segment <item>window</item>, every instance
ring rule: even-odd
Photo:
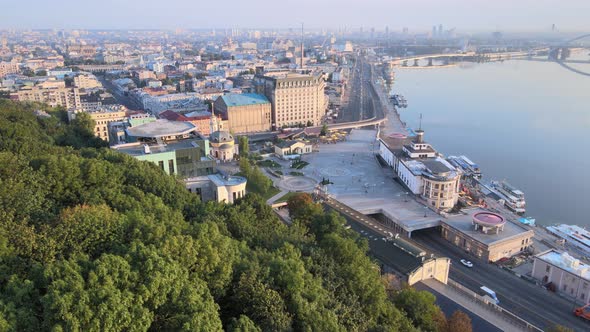
[[[175,160],[172,159],[168,160],[168,162],[169,174],[173,175],[174,173],[174,161]]]
[[[164,162],[162,161],[158,161],[158,164],[161,169],[164,170]]]

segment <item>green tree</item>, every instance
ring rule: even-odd
[[[438,329],[435,319],[439,314],[440,309],[435,303],[436,297],[432,294],[425,291],[418,291],[411,287],[407,287],[396,294],[393,299],[395,304],[406,313],[415,326],[425,331],[437,331]]]
[[[226,330],[229,332],[260,332],[262,331],[249,317],[244,315],[240,315],[238,319],[232,318]]]
[[[451,316],[448,320],[448,332],[472,332],[472,325],[471,320],[467,314],[457,309]]]
[[[313,202],[313,198],[307,193],[296,193],[290,197],[287,201],[287,206],[289,210],[289,214],[292,219],[297,219],[303,221],[309,222],[313,216],[323,213],[321,206]]]
[[[328,129],[327,124],[323,124],[320,132],[320,136],[326,136],[328,132]]]
[[[247,157],[249,154],[249,148],[248,137],[246,136],[240,136],[238,137],[239,153],[240,157]]]

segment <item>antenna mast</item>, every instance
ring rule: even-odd
[[[301,23],[301,69],[303,73],[304,61],[304,25],[305,24]]]

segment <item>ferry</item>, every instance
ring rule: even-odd
[[[392,100],[393,105],[402,108],[406,108],[407,106],[407,102],[405,98],[402,95],[396,94],[390,96],[391,102]]]
[[[580,249],[586,253],[586,254],[590,255],[590,232],[583,228],[576,225],[570,225],[562,224],[555,226],[550,226],[546,227],[547,231],[552,234],[560,238],[565,239],[569,243],[575,247]]]
[[[526,204],[523,192],[517,189],[505,181],[491,181],[490,186],[494,193],[498,195],[500,199],[504,200],[504,205],[510,210],[518,214],[524,214],[526,211],[525,206]]]
[[[481,179],[482,175],[479,166],[473,162],[467,157],[462,155],[463,156],[449,156],[447,159],[452,165],[463,170],[464,173],[477,179]]]

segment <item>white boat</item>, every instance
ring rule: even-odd
[[[518,214],[524,214],[526,211],[525,207],[526,205],[525,197],[523,192],[517,189],[505,181],[491,181],[490,185],[496,195],[497,194],[504,201],[504,205],[510,210]]]
[[[563,225],[551,226],[546,227],[547,231],[565,240],[570,244],[584,251],[585,253],[590,255],[590,232],[583,228],[576,225],[571,225],[561,224]]]

